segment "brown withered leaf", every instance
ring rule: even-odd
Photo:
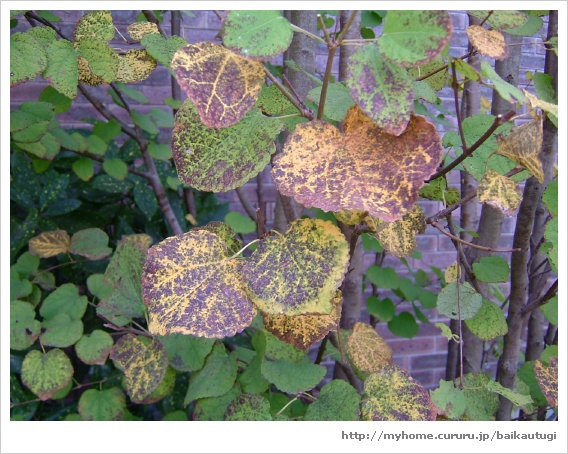
[[[544,179],[544,173],[542,167],[542,163],[539,157],[541,151],[543,138],[542,117],[538,117],[530,121],[512,129],[510,133],[505,137],[497,136],[498,148],[497,153],[513,160],[526,167],[539,182],[543,185]]]
[[[263,63],[244,58],[217,44],[206,42],[195,44],[188,44],[177,51],[172,60],[171,64],[180,85],[197,108],[202,122],[207,126],[215,128],[227,127],[236,123],[254,106],[264,82],[264,67]]]
[[[404,133],[398,136],[391,135],[372,122],[356,105],[348,110],[345,122],[345,134],[341,134],[337,128],[323,121],[316,120],[298,125],[283,146],[283,152],[275,158],[272,176],[279,191],[284,194],[309,207],[316,207],[328,211],[334,211],[359,209],[388,222],[396,221],[413,208],[424,181],[434,173],[444,153],[436,128],[423,117],[413,115]]]
[[[482,54],[501,61],[507,58],[509,53],[503,34],[497,30],[488,30],[478,25],[471,25],[465,30],[471,42],[479,51]]]
[[[536,360],[533,365],[534,369],[535,377],[541,389],[549,404],[553,407],[558,407],[558,357],[551,357],[548,367],[543,364],[540,360]]]
[[[347,352],[350,357],[356,373],[362,380],[372,373],[378,372],[393,362],[392,351],[390,347],[382,337],[378,335],[374,328],[370,325],[359,322],[354,325],[352,334],[348,337],[347,344]]]
[[[504,176],[493,170],[489,170],[479,182],[478,189],[478,198],[481,203],[486,203],[502,211],[508,216],[512,216],[518,207],[522,199],[522,195],[517,183],[509,178]]]
[[[325,337],[328,333],[336,328],[341,316],[342,300],[341,292],[337,291],[335,297],[331,300],[334,306],[331,314],[313,315],[306,315],[288,316],[280,314],[275,315],[263,314],[264,328],[283,341],[293,345],[298,348],[306,350],[312,345]]]
[[[69,252],[70,244],[70,238],[68,234],[65,230],[54,230],[56,231],[43,232],[29,240],[29,252],[42,258],[47,258],[63,253]]]

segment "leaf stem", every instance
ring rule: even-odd
[[[462,144],[462,150],[467,150],[467,148],[461,115],[461,111],[459,101],[458,85],[457,76],[455,65],[455,60],[452,60],[451,64],[452,74],[452,87],[454,94],[454,102],[459,133]]]
[[[290,93],[278,79],[265,67],[264,70],[265,74],[280,90],[283,94],[294,106],[299,111],[300,115],[310,120],[314,120],[314,116],[313,112],[309,109],[304,109],[294,96]]]
[[[325,44],[325,43],[324,39],[301,28],[296,25],[290,23],[291,29],[295,32],[303,34],[321,43]]]
[[[261,238],[257,238],[246,245],[240,250],[232,256],[225,259],[223,260],[229,260],[233,259],[237,257],[245,250],[253,244],[259,242]]]
[[[284,407],[275,414],[275,416],[279,416],[285,409],[295,401],[298,400],[298,396],[296,396],[288,402]]]

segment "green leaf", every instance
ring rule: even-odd
[[[428,391],[406,371],[398,366],[394,365],[385,367],[381,372],[372,374],[364,381],[364,393],[361,408],[361,420],[368,421],[433,421],[436,417],[436,408],[430,398]]]
[[[477,279],[483,282],[493,283],[504,282],[508,280],[510,271],[508,262],[500,256],[490,256],[488,257],[482,257],[479,262],[473,263],[473,270]]]
[[[79,41],[83,40],[86,38],[95,37],[103,41],[110,41],[115,36],[115,31],[111,14],[109,10],[98,10],[94,11],[91,11],[83,15],[77,24],[74,33],[74,40]]]
[[[312,364],[307,357],[304,361],[298,362],[292,362],[285,359],[279,359],[275,361],[263,360],[261,366],[261,372],[264,378],[275,385],[274,386],[285,393],[296,394],[303,391],[307,391],[315,387],[324,377],[326,373],[326,368],[318,365]]]
[[[78,76],[77,53],[72,43],[63,39],[51,42],[45,49],[48,57],[48,65],[42,75],[50,84],[54,88],[68,98],[75,99],[77,95]]]
[[[46,134],[49,124],[54,117],[53,104],[46,102],[23,102],[18,109],[10,112],[10,131],[12,140],[19,142],[29,143],[38,141]]]
[[[295,108],[282,92],[275,84],[268,85],[263,85],[256,103],[256,107],[260,108],[264,114],[269,115],[269,116],[282,114],[291,108],[295,109]]]
[[[193,416],[193,420],[198,421],[223,421],[224,419],[225,412],[228,406],[241,392],[236,384],[234,387],[230,389],[228,393],[218,397],[203,398],[196,401]]]
[[[545,190],[543,194],[542,199],[552,216],[558,216],[558,181],[557,179],[550,182]]]
[[[223,22],[223,42],[228,48],[241,55],[252,59],[267,60],[285,51],[291,43],[293,35],[290,23],[282,16],[281,11],[275,10],[253,11],[244,11],[232,10]]]
[[[64,348],[73,345],[80,339],[83,333],[83,324],[81,320],[73,320],[67,313],[60,313],[51,318],[47,319],[42,322],[42,328],[43,332],[40,337],[42,345]]]
[[[57,348],[51,350],[46,353],[36,350],[30,351],[25,357],[22,363],[21,374],[21,378],[24,385],[28,388],[43,401],[50,399],[56,392],[66,387],[72,379],[74,370],[71,362],[65,353],[61,350]]]
[[[131,110],[130,113],[132,119],[135,125],[139,126],[142,129],[150,134],[155,135],[159,134],[159,129],[155,123],[148,115],[144,115],[134,110]]]
[[[71,237],[70,250],[71,253],[86,257],[91,260],[99,260],[108,256],[113,250],[107,246],[109,239],[107,234],[98,228],[88,228],[77,232]]]
[[[113,339],[107,332],[97,329],[92,332],[93,333],[83,335],[75,345],[75,348],[78,358],[86,364],[93,365],[104,365],[109,355],[114,343]]]
[[[216,397],[224,395],[232,388],[237,376],[237,355],[233,351],[229,356],[226,352],[223,343],[216,343],[206,360],[205,364],[202,369],[191,375],[187,392],[184,401],[184,406],[197,399],[208,397]]]
[[[162,419],[162,421],[188,421],[188,417],[185,411],[181,410],[176,410],[165,415]]]
[[[270,413],[270,404],[268,400],[257,394],[252,394],[242,394],[237,397],[229,404],[225,413],[224,421],[271,421],[272,417]]]
[[[537,16],[529,15],[525,23],[519,27],[510,29],[503,30],[504,32],[512,35],[521,36],[531,36],[537,33],[542,28],[543,24],[543,20]]]
[[[147,183],[145,182],[139,182],[134,185],[133,194],[134,199],[138,207],[144,214],[149,221],[151,219],[158,209],[158,205],[155,194],[152,189],[149,188]]]
[[[558,325],[558,296],[554,296],[554,297],[550,299],[547,303],[540,307],[541,310],[546,318],[551,324]]]
[[[102,156],[106,153],[108,147],[106,142],[97,135],[91,134],[93,135],[88,136],[86,140],[87,140],[88,151],[95,154]],[[104,162],[103,165],[104,168]]]
[[[35,319],[36,312],[33,306],[29,303],[16,300],[10,302],[10,349],[17,350],[24,350],[33,345],[36,340],[39,336],[41,332],[41,326],[39,321]]]
[[[517,373],[517,378],[521,380],[529,387],[530,391],[530,395],[533,400],[535,405],[540,406],[547,405],[547,400],[542,391],[537,381],[535,376],[534,365],[535,361],[527,361],[520,367]]]
[[[430,200],[437,200],[444,201],[446,205],[451,205],[458,202],[460,199],[460,191],[454,188],[447,188],[446,178],[440,177],[423,186],[420,192],[420,196],[426,198]]]
[[[380,300],[375,296],[371,296],[366,300],[367,306],[367,310],[369,313],[371,315],[378,318],[381,322],[390,322],[394,318],[395,314],[395,308],[394,304],[391,299],[387,298]]]
[[[171,146],[178,174],[183,183],[204,191],[221,192],[240,187],[264,169],[269,162],[271,154],[275,151],[274,140],[283,126],[278,120],[264,117],[258,109],[253,109],[241,120],[232,126],[216,129],[203,124],[194,105],[190,100],[186,100],[176,115],[176,124],[173,131]]]
[[[505,335],[508,331],[507,323],[504,315],[500,307],[496,304],[484,298],[483,298],[481,307],[473,318],[466,320],[466,324],[472,333],[485,341],[488,341],[497,337]]]
[[[255,355],[246,368],[238,377],[238,380],[244,393],[261,393],[266,391],[270,384],[261,374],[261,366],[263,358],[259,355]]]
[[[159,144],[152,142],[148,144],[148,152],[153,158],[161,160],[168,160],[172,158],[172,152],[169,146],[164,144]]]
[[[72,104],[72,100],[58,91],[54,88],[48,85],[41,93],[37,101],[50,103],[53,105],[54,113],[59,114],[68,111]]]
[[[459,298],[458,294],[457,282],[452,282],[442,289],[438,295],[437,302],[438,312],[443,315],[455,320],[466,320],[475,316],[482,306],[482,296],[474,290],[469,283],[459,284]],[[458,297],[459,299],[459,308],[458,305]]]
[[[194,228],[194,230],[206,230],[215,234],[219,237],[225,242],[229,256],[232,256],[242,249],[242,242],[237,238],[234,237],[238,234],[231,226],[224,222],[217,221],[213,221],[203,226]]]
[[[361,109],[379,126],[389,133],[398,136],[402,134],[408,125],[413,105],[414,97],[412,81],[406,70],[400,66],[382,57],[379,47],[374,44],[370,44],[362,47],[350,57],[349,62],[350,74],[346,82],[352,96]]]
[[[438,389],[428,391],[433,402],[443,415],[444,414],[449,420],[460,420],[466,409],[466,402],[464,392],[451,381],[440,380]]]
[[[281,340],[271,333],[266,330],[262,331],[265,340],[264,347],[264,357],[270,360],[284,359],[296,363],[306,359],[306,351],[300,349],[288,343]]]
[[[433,324],[441,330],[441,335],[445,337],[448,341],[453,340],[457,342],[459,341],[459,336],[456,334],[452,333],[452,332],[449,326],[444,323],[440,322]]]
[[[126,409],[126,398],[120,389],[116,388],[111,388],[105,390],[89,389],[82,394],[79,400],[78,409],[82,419],[86,421],[119,421],[124,420]]]
[[[193,230],[184,234],[169,238],[150,248],[142,277],[143,297],[148,309],[149,319],[149,331],[156,335],[164,335],[176,333],[190,334],[202,337],[217,338],[231,336],[249,326],[257,312],[242,287],[242,278],[239,272],[240,263],[236,259],[228,260],[226,242],[214,233],[204,230]]]
[[[142,38],[141,43],[142,45],[151,56],[163,65],[174,75],[170,65],[174,55],[177,51],[179,49],[187,45],[187,41],[180,36],[174,35],[167,39],[160,34],[155,33],[146,35]]]
[[[347,114],[348,109],[355,104],[348,89],[341,83],[330,83],[328,87],[324,109],[324,116],[335,121],[343,121]],[[308,92],[307,97],[308,100],[319,104],[322,87],[316,87]]]
[[[452,30],[450,15],[447,11],[428,10],[418,11],[388,11],[385,18],[382,33],[377,42],[381,54],[393,62],[405,67],[419,66],[427,63],[439,54],[449,42]]]
[[[558,217],[554,217],[547,222],[545,229],[544,236],[547,241],[550,242],[550,245],[547,252],[549,259],[551,267],[557,274],[558,270]]]
[[[494,392],[505,397],[515,405],[521,407],[525,407],[534,402],[531,397],[517,393],[510,389],[503,387],[500,383],[490,380],[485,385],[487,390]]]
[[[480,373],[469,373],[464,375],[464,387],[463,392],[466,402],[465,416],[468,420],[477,421],[490,421],[499,407],[499,400],[497,395],[486,388],[487,383],[490,381],[488,374]]]
[[[252,300],[263,313],[292,315],[311,314],[330,314],[333,308],[332,300],[346,272],[349,255],[347,242],[339,229],[330,222],[313,219],[300,219],[291,223],[284,235],[268,236],[245,262],[241,270],[247,292]]]
[[[86,310],[88,304],[88,300],[86,296],[80,296],[78,289],[74,284],[68,283],[62,285],[46,297],[40,309],[40,315],[45,319],[51,319],[60,314],[65,314],[69,316],[71,320],[81,320]]]
[[[396,335],[407,338],[411,338],[415,336],[419,331],[419,327],[414,316],[410,312],[404,311],[399,314],[394,316],[388,323],[388,327],[391,332]]]
[[[142,92],[136,89],[121,82],[117,82],[116,85],[124,95],[140,103],[147,104],[151,101]]]
[[[34,79],[46,69],[48,61],[46,52],[37,39],[29,33],[22,33],[18,32],[10,35],[10,86],[13,86]]]
[[[342,380],[332,380],[322,388],[316,401],[309,405],[305,415],[304,420],[309,421],[359,421],[361,395],[351,385]]]
[[[488,78],[493,84],[495,89],[504,100],[510,103],[518,102],[521,103],[525,103],[526,99],[522,92],[517,88],[504,80],[498,75],[487,61],[482,61],[481,66],[482,76]]]
[[[72,163],[72,169],[79,178],[84,181],[89,181],[94,174],[94,167],[91,159],[86,157],[82,157]]]
[[[95,122],[93,130],[93,134],[101,138],[105,142],[110,142],[121,133],[121,128],[119,124],[114,120],[110,120],[108,121],[99,121]]]
[[[119,367],[124,370],[126,381],[126,386],[127,392],[131,400],[136,403],[143,402],[154,391],[158,388],[165,376],[168,365],[168,359],[163,344],[157,339],[149,339],[131,334],[127,334],[118,339],[112,348],[110,353],[110,357],[115,363]]]
[[[165,336],[159,336],[160,341],[164,344],[170,365],[176,369],[183,372],[187,371],[192,372],[200,370],[203,366],[205,362],[205,358],[209,355],[215,342],[213,339],[201,338],[190,335],[178,334],[172,334]]]
[[[39,257],[30,253],[31,252],[25,252],[20,256],[15,264],[10,267],[12,269],[18,272],[19,275],[23,278],[27,278],[31,275],[37,272],[40,262]]]
[[[228,225],[237,233],[246,234],[255,232],[257,228],[256,223],[252,221],[249,217],[235,211],[231,211],[225,215],[224,222]]]
[[[472,10],[467,12],[480,20],[487,20],[488,24],[495,29],[506,31],[506,30],[515,29],[524,25],[527,21],[527,14],[519,11],[495,10],[491,11],[483,10]]]
[[[77,47],[77,53],[87,61],[90,69],[94,75],[101,77],[103,81],[109,83],[114,81],[117,73],[119,60],[117,55],[111,47],[104,41],[95,37],[86,36],[79,41]]]
[[[442,56],[438,55],[428,63],[415,67],[409,69],[409,73],[411,77],[416,79],[421,78],[445,66],[446,62]],[[433,74],[422,81],[426,82],[435,93],[445,87],[448,82],[448,68],[446,68]],[[462,60],[458,60],[456,61],[462,62]]]

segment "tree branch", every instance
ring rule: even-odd
[[[521,316],[524,317],[531,313],[531,312],[547,303],[547,302],[557,294],[558,290],[558,278],[549,288],[545,294],[541,297],[534,300],[528,302],[521,310]]]
[[[313,120],[315,118],[313,113],[309,108],[304,109],[298,101],[284,86],[267,68],[264,68],[265,75],[275,84],[289,101],[294,105],[301,115],[309,120]]]

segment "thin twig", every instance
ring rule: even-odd
[[[292,31],[300,33],[305,35],[323,44],[325,44],[325,40],[318,36],[313,34],[312,33],[301,28],[293,24],[290,24],[291,26]]]
[[[243,207],[247,214],[251,219],[251,220],[256,221],[256,211],[252,204],[248,199],[244,191],[244,187],[242,186],[237,188],[236,187],[235,191]]]
[[[154,23],[157,27],[161,35],[166,36],[164,31],[156,15],[155,14],[152,10],[142,10],[142,12],[147,20],[149,22]]]
[[[557,294],[558,290],[558,278],[549,288],[545,294],[541,297],[531,301],[526,304],[521,310],[521,316],[524,317],[529,314],[536,309],[542,306],[548,302],[552,298]]]
[[[461,115],[461,110],[459,104],[459,99],[458,86],[457,75],[455,66],[455,62],[453,59],[451,64],[452,72],[452,87],[454,94],[454,103],[456,112],[456,116],[460,138],[462,143],[462,150],[467,150],[467,148]]]
[[[304,109],[303,107],[297,100],[284,86],[267,68],[264,68],[265,75],[275,84],[289,101],[294,105],[301,115],[309,120],[313,120],[315,118],[313,112],[309,109]]]
[[[332,41],[326,26],[323,20],[323,18],[321,14],[317,14],[317,19],[321,29],[322,29],[323,32],[325,37],[325,43],[329,45]]]

